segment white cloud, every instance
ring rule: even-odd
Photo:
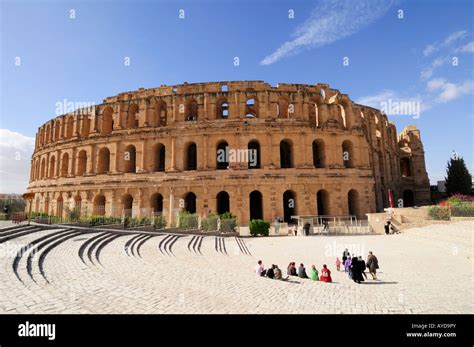
[[[423,51],[423,55],[427,56],[441,49],[449,46],[454,42],[464,37],[467,33],[467,31],[463,30],[455,32],[454,32],[448,36],[445,40],[441,42],[437,42],[427,45]]]
[[[472,41],[470,42],[459,49],[458,51],[462,52],[466,52],[473,53],[474,51],[474,41]]]
[[[0,129],[0,193],[21,193],[25,192],[29,180],[31,156],[34,148],[34,138],[28,137],[17,132],[14,132],[7,129]]]
[[[429,67],[423,69],[421,73],[421,77],[423,81],[424,80],[431,78],[433,74],[435,69],[443,65],[447,62],[449,58],[445,57],[446,58],[438,58],[433,61]]]
[[[275,51],[263,59],[260,63],[262,65],[270,65],[287,56],[299,53],[301,50],[324,46],[354,34],[382,17],[392,5],[393,1],[377,0],[361,0],[357,1],[347,0],[323,0],[312,12],[309,18],[301,25],[296,30],[293,34],[294,39],[285,42]]]
[[[464,95],[472,93],[474,86],[473,81],[466,81],[462,83],[458,84],[453,83],[446,80],[447,79],[439,78],[428,81],[427,86],[428,91],[433,92],[437,92],[435,99],[438,102],[443,103],[451,101],[460,97]]]
[[[363,105],[370,106],[376,108],[380,108],[382,102],[385,102],[390,99],[394,99],[398,98],[398,97],[394,91],[390,90],[385,90],[377,94],[362,97],[357,100],[356,103]]]

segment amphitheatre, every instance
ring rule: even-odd
[[[361,221],[367,213],[380,212],[389,205],[388,190],[397,207],[421,206],[430,202],[429,184],[420,132],[414,125],[398,133],[394,124],[379,110],[355,103],[345,94],[324,84],[280,84],[273,86],[262,81],[230,81],[173,85],[122,93],[105,99],[101,105],[57,116],[40,126],[36,135],[28,192],[33,193],[32,211],[65,218],[67,209],[76,208],[81,215],[138,216],[163,215],[169,227],[173,226],[180,210],[195,213],[204,218],[211,214],[230,212],[236,217],[238,225],[244,226],[252,219],[274,220],[280,218],[287,223],[295,215],[336,216],[353,216]],[[249,156],[235,155],[246,151]]]

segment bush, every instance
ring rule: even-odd
[[[450,213],[449,209],[444,207],[433,206],[428,209],[428,215],[431,219],[436,220],[450,220]]]
[[[197,229],[198,227],[198,218],[197,214],[192,214],[188,212],[180,212],[178,215],[178,228],[189,229]]]
[[[202,220],[201,226],[202,230],[209,231],[213,231],[217,230],[218,220],[219,219],[217,215],[210,214],[207,218]]]
[[[167,223],[165,217],[161,215],[158,215],[154,217],[154,228],[157,229],[161,229],[165,228]]]
[[[220,219],[234,219],[237,217],[235,216],[230,212],[226,212],[224,213],[220,215],[219,214]]]
[[[474,217],[474,205],[468,204],[458,204],[451,207],[451,216],[456,217]]]
[[[270,235],[269,234],[269,232],[270,224],[260,219],[256,219],[258,220],[251,220],[249,224],[250,234],[253,236],[261,235],[266,236]]]
[[[227,232],[233,232],[236,226],[236,219],[234,218],[230,218],[228,219],[221,219],[220,232],[226,233]]]

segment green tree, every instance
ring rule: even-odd
[[[463,158],[454,155],[447,164],[447,177],[445,178],[446,184],[446,193],[450,196],[457,193],[460,194],[470,195],[471,191],[472,183],[472,177],[467,168],[463,159]]]

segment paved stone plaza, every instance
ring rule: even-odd
[[[47,230],[27,231],[23,235],[6,240],[8,231],[0,231],[0,313],[350,313],[473,313],[473,244],[474,222],[460,222],[449,224],[439,224],[407,231],[399,235],[245,238],[185,235],[151,234],[136,232],[121,233]],[[257,259],[262,259],[265,265],[278,264],[286,274],[286,266],[290,261],[303,262],[308,270],[313,263],[320,269],[325,262],[332,271],[334,283],[329,284],[294,278],[289,282],[257,278],[253,271]],[[380,261],[379,281],[370,280],[359,285],[349,280],[343,272],[337,272],[334,263],[336,256],[340,257],[344,247],[366,258],[368,251],[373,251]],[[24,246],[24,252],[18,252]]]

